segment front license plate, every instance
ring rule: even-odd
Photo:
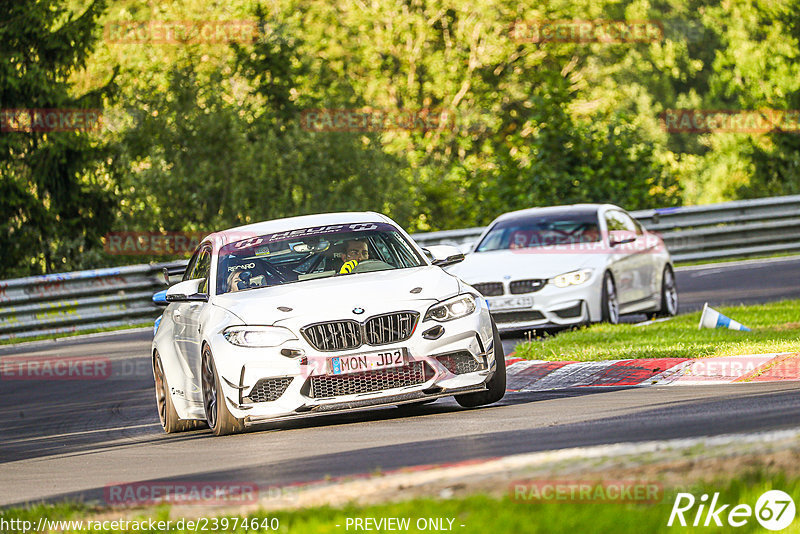
[[[328,367],[330,375],[339,375],[351,373],[368,371],[403,366],[406,360],[405,355],[407,350],[403,348],[376,352],[357,354],[349,356],[341,356],[330,358]]]
[[[524,309],[530,309],[533,305],[533,297],[527,296],[522,297],[502,297],[487,299],[487,303],[489,307],[490,311]]]

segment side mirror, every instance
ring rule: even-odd
[[[193,280],[188,280],[178,283],[166,290],[165,299],[168,302],[208,301],[208,295],[199,292],[199,287],[204,281],[204,279],[197,279]]]
[[[448,245],[433,245],[423,249],[429,254],[432,264],[440,267],[444,267],[458,263],[464,260],[464,254],[456,247]]]
[[[609,232],[609,246],[614,247],[618,245],[631,243],[636,240],[636,234],[633,232],[625,230],[613,230]]]
[[[169,304],[166,299],[167,289],[158,292],[153,295],[152,300],[156,305],[161,306],[166,306]]]

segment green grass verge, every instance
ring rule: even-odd
[[[588,501],[514,499],[510,483],[508,495],[500,498],[479,494],[461,498],[441,499],[429,498],[371,506],[321,507],[293,511],[263,512],[249,515],[247,520],[262,523],[270,520],[277,530],[259,528],[258,532],[281,532],[290,534],[359,532],[348,519],[408,518],[409,529],[402,532],[432,532],[430,528],[422,529],[423,520],[437,519],[457,533],[549,533],[604,532],[623,533],[694,532],[728,532],[732,528],[726,525],[727,514],[734,505],[745,504],[754,509],[758,499],[766,490],[777,489],[787,493],[800,504],[800,479],[788,480],[780,474],[767,476],[759,472],[751,472],[732,480],[721,480],[680,489],[695,495],[696,505],[684,515],[689,526],[694,519],[701,495],[720,493],[717,505],[731,504],[720,516],[723,527],[682,528],[676,525],[666,526],[678,491],[667,489],[658,503],[631,503]],[[95,511],[80,505],[64,505],[55,506],[36,506],[26,509],[13,509],[2,512],[1,520],[23,519],[36,523],[43,516],[51,520],[84,520],[84,527]],[[196,532],[189,528],[173,528],[177,519],[173,519],[172,528],[163,530],[130,527],[118,529],[105,528],[93,529],[64,528],[63,532]],[[207,531],[230,532],[248,532],[239,525],[236,529],[231,528],[234,516],[227,516],[227,528],[222,528],[221,517],[215,530],[213,519],[208,518]],[[166,520],[170,517],[168,507],[161,507],[134,518],[140,520]],[[765,532],[752,515],[745,526],[734,529],[738,532]],[[799,532],[800,518],[782,532]],[[105,512],[103,519],[114,520],[113,512]],[[390,532],[383,528],[372,532]],[[706,519],[703,513],[700,525]]]
[[[60,339],[90,334],[117,331],[143,327],[152,327],[154,319],[151,320],[124,325],[100,328],[96,328],[72,332],[67,332],[56,334],[42,335],[29,337],[0,340],[0,346],[5,345],[11,345],[36,341]]]
[[[644,326],[598,324],[572,331],[567,331],[532,342],[523,343],[517,346],[515,356],[529,359],[582,361],[633,358],[695,357],[726,356],[800,351],[800,300],[788,300],[769,304],[718,308],[720,312],[751,328],[751,332],[722,329],[698,329],[700,312],[677,316],[667,321],[654,323]]]

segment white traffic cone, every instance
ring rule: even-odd
[[[751,329],[734,320],[733,320],[710,307],[705,302],[698,329],[707,328],[725,328],[744,331],[751,331]]]

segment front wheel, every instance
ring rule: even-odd
[[[494,374],[491,379],[487,382],[487,390],[479,392],[455,396],[455,400],[463,407],[470,408],[493,403],[502,399],[506,391],[506,375],[505,356],[500,336],[494,321],[492,318],[493,341],[496,369]]]
[[[671,265],[666,265],[662,276],[661,299],[661,306],[656,315],[660,317],[669,317],[677,315],[678,309],[678,301],[677,286],[674,273]]]
[[[161,426],[166,433],[172,433],[183,432],[200,428],[204,425],[202,421],[194,420],[184,420],[180,419],[174,406],[161,359],[157,351],[154,356],[153,363],[156,402]]]
[[[601,301],[602,321],[611,324],[619,324],[619,304],[614,279],[610,273],[606,272],[604,276],[602,290]]]
[[[243,421],[233,416],[228,408],[209,346],[205,346],[203,350],[202,363],[202,383],[204,407],[208,426],[216,436],[226,435],[240,432],[244,429]]]

